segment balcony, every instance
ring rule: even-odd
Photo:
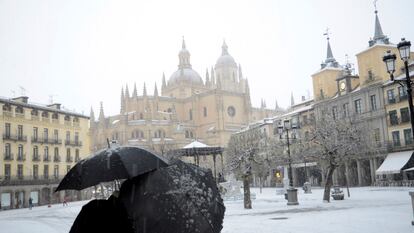
[[[403,145],[401,140],[399,141],[389,141],[387,142],[387,146],[388,152],[395,152],[407,150],[413,150],[414,148],[414,143],[412,141],[408,141]]]
[[[66,161],[66,162],[70,163],[73,162],[73,158],[71,156],[67,156]]]
[[[32,143],[38,143],[43,144],[43,143],[47,144],[58,145],[62,144],[62,140],[58,139],[41,138],[39,137],[32,137],[31,139]]]
[[[50,161],[50,157],[48,155],[44,155],[43,158],[44,163],[45,162],[49,162]]]
[[[60,162],[60,156],[55,155],[53,159],[54,162]]]
[[[16,160],[19,161],[25,161],[26,159],[26,154],[18,154]]]
[[[32,157],[32,161],[35,162],[40,162],[41,160],[39,155],[33,155]]]
[[[391,98],[393,99],[387,99],[387,103],[389,104],[393,104],[396,103],[396,98]]]
[[[3,140],[17,141],[26,142],[27,140],[27,136],[21,135],[6,134],[8,133],[4,134],[3,135]]]
[[[398,102],[402,102],[408,99],[408,95],[403,95],[399,96]]]
[[[82,141],[76,140],[75,141],[69,140],[65,140],[65,145],[68,146],[82,146]]]
[[[7,161],[12,161],[14,159],[14,155],[11,153],[4,153],[4,160]]]
[[[4,186],[9,185],[9,186],[14,185],[31,185],[58,184],[63,177],[62,176],[55,178],[54,176],[53,179],[46,174],[42,176],[26,176],[22,175],[14,176],[6,175],[4,176],[0,176],[0,186]]]

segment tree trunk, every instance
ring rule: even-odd
[[[330,202],[330,192],[332,184],[332,179],[333,173],[335,169],[335,167],[333,166],[329,166],[328,171],[326,177],[325,187],[324,192],[323,201]]]
[[[247,209],[252,209],[252,205],[250,196],[250,192],[249,177],[248,175],[244,175],[243,178],[244,197],[244,208]]]
[[[260,195],[262,192],[262,187],[263,187],[262,183],[262,179],[263,178],[259,177],[259,183]]]

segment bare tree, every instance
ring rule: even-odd
[[[329,114],[320,114],[314,125],[309,141],[307,143],[309,157],[313,157],[323,163],[327,165],[326,179],[323,200],[329,202],[330,200],[330,190],[333,182],[332,180],[332,176],[336,168],[347,159],[372,151],[373,145],[370,135],[370,131],[364,121],[362,122],[356,123],[349,118],[341,119],[335,119]]]
[[[266,162],[261,153],[260,152],[263,147],[262,143],[264,138],[265,138],[263,134],[260,129],[252,129],[231,135],[226,151],[226,156],[227,160],[228,168],[231,172],[234,172],[237,176],[242,178],[243,182],[244,192],[244,209],[251,209],[252,205],[250,195],[250,181],[254,167]]]

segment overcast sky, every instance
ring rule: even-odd
[[[205,69],[214,65],[221,52],[223,37],[228,44],[229,52],[242,67],[244,76],[248,76],[253,106],[259,106],[261,97],[265,99],[268,107],[274,107],[276,98],[281,107],[289,106],[291,91],[297,101],[303,96],[312,95],[311,74],[318,70],[321,62],[326,57],[326,38],[322,35],[328,26],[331,32],[331,44],[335,58],[342,64],[345,60],[345,54],[349,54],[349,61],[355,63],[355,54],[368,46],[368,41],[374,32],[374,9],[372,0],[289,0],[257,0],[253,1],[241,0],[228,1],[220,0],[197,1],[193,0],[110,1],[100,0],[78,1],[52,0],[0,1],[0,95],[7,97],[20,96],[22,87],[33,102],[48,103],[52,94],[54,102],[60,102],[67,108],[88,114],[91,106],[98,115],[100,100],[104,103],[105,115],[119,113],[121,87],[128,83],[131,92],[135,81],[140,95],[145,81],[150,94],[156,81],[159,88],[163,71],[167,79],[177,69],[179,52],[183,35],[191,55],[192,67],[205,79]],[[384,33],[396,44],[402,36],[413,41],[414,0],[380,0],[377,4]]]

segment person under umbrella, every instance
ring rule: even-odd
[[[126,210],[122,203],[117,199],[118,191],[115,191],[107,200],[103,200],[97,199],[91,201],[82,207],[82,209],[75,220],[71,228],[69,233],[87,233],[91,232],[108,233],[120,232],[121,233],[134,233],[131,222],[128,218]]]
[[[177,160],[168,167],[164,167],[131,179],[126,180],[121,186],[119,199],[125,206],[135,232],[141,232],[162,233],[166,232],[173,233],[216,233],[221,232],[225,208],[215,181],[210,170],[204,169],[194,165]]]

